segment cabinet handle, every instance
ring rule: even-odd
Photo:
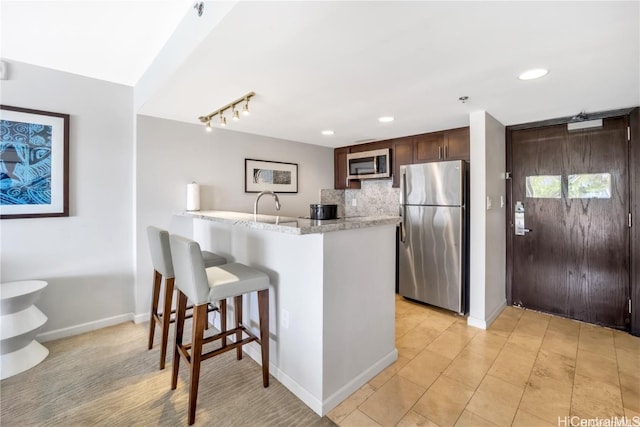
[[[439,146],[438,149],[438,159],[441,160],[442,158],[442,146]]]
[[[445,159],[448,158],[448,146],[445,145],[444,148],[444,157]]]

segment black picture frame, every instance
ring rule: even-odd
[[[55,217],[69,217],[69,129],[70,115],[5,105],[0,105],[0,219]]]
[[[293,163],[245,158],[245,193],[258,193],[262,191],[272,191],[276,193],[298,193],[298,164]]]

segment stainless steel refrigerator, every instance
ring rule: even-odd
[[[447,161],[400,166],[400,214],[402,218],[399,234],[398,253],[398,291],[402,296],[463,314],[466,310],[466,295],[468,270],[466,261],[467,253],[467,182],[466,163],[462,161]]]

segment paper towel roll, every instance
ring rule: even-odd
[[[200,195],[199,186],[196,182],[187,185],[187,211],[200,211]]]

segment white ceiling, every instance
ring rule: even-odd
[[[69,0],[65,1],[51,0],[38,1],[30,0],[0,0],[0,54],[5,58],[131,86],[136,84],[193,4],[193,0],[166,0],[162,1],[148,0],[127,1],[121,0]]]
[[[378,140],[468,125],[469,112],[485,110],[506,125],[626,107],[640,105],[640,1],[615,2],[445,2],[425,1],[403,2],[364,1],[348,2],[238,2],[161,88],[143,106],[139,113],[190,123],[252,90],[257,94],[251,101],[251,116],[234,123],[227,114],[228,129],[332,147],[348,145],[368,139]],[[48,2],[45,14],[39,1],[8,7],[2,2],[2,57],[133,85],[169,34],[161,31],[176,27],[180,13],[196,13],[188,3],[170,11],[167,2],[81,2]],[[56,16],[56,26],[38,24],[37,40],[16,37],[38,11],[43,17]],[[547,67],[551,73],[537,81],[519,81],[516,75],[533,67]],[[379,124],[376,119],[383,114],[397,117],[393,123]],[[67,60],[80,57],[85,68],[73,68]],[[148,4],[146,18],[131,3]],[[205,2],[205,15],[217,7],[216,2]],[[94,33],[109,35],[100,45]],[[319,134],[325,128],[336,132],[330,137]],[[30,56],[18,57],[21,48],[29,51]],[[36,49],[43,40],[47,40],[46,49]],[[464,105],[458,99],[461,95],[470,97]],[[90,39],[91,49],[79,44]],[[88,69],[92,64],[104,74]],[[115,72],[131,72],[124,78]],[[72,11],[61,16],[53,11]],[[135,34],[124,34],[129,26]]]

